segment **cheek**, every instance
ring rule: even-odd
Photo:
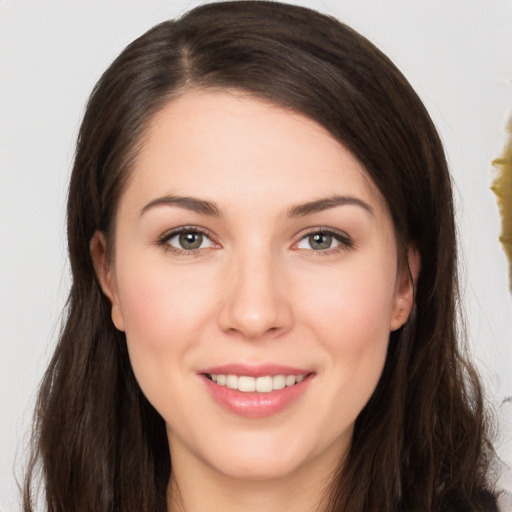
[[[125,323],[127,335],[146,345],[152,345],[156,348],[176,347],[183,338],[184,332],[192,332],[199,327],[204,316],[200,314],[212,304],[213,298],[209,296],[209,287],[204,285],[207,277],[198,272],[173,272],[168,264],[149,261],[139,265],[135,258],[131,258],[125,262],[120,262],[118,285],[120,305]]]
[[[119,300],[124,321],[126,338],[131,365],[139,385],[148,399],[157,409],[161,400],[159,389],[164,390],[170,388],[167,379],[169,366],[181,350],[178,333],[180,328],[173,320],[175,305],[163,281],[157,280],[151,271],[147,269],[141,272],[132,266],[130,274],[118,272],[122,277],[119,281]]]
[[[124,320],[127,344],[131,365],[137,381],[144,395],[167,422],[174,418],[184,420],[181,414],[193,414],[187,401],[187,384],[193,365],[194,355],[198,351],[205,320],[209,316],[208,309],[215,301],[206,294],[196,293],[206,278],[198,272],[185,276],[183,272],[171,272],[168,265],[145,261],[140,265],[133,253],[130,258],[119,262],[118,283],[119,299]]]
[[[138,258],[136,252],[132,250],[116,262],[119,301],[124,321],[126,337],[132,367],[138,382],[147,397],[159,411],[170,398],[163,395],[164,390],[175,388],[180,378],[192,365],[189,360],[200,340],[200,333],[206,320],[209,316],[208,312],[215,300],[203,291],[212,288],[204,285],[207,277],[198,272],[173,271],[168,262],[160,257],[158,262],[149,258]]]
[[[306,298],[302,305],[301,316],[306,327],[321,344],[326,354],[325,366],[333,383],[331,400],[333,404],[340,400],[334,396],[343,396],[345,412],[351,417],[355,418],[370,397],[381,375],[386,357],[390,331],[390,320],[393,308],[395,275],[392,269],[394,264],[391,258],[391,265],[358,265],[325,277],[316,276],[314,287],[310,287],[310,293],[301,295]]]
[[[392,279],[379,279],[374,273],[362,274],[347,273],[339,278],[325,283],[326,292],[321,294],[311,294],[306,308],[309,312],[307,328],[315,332],[315,338],[322,346],[324,356],[322,360],[321,373],[324,377],[323,392],[317,404],[318,409],[323,411],[326,427],[325,437],[334,439],[342,432],[350,428],[372,395],[380,379],[386,358],[390,332],[389,321],[392,304]]]
[[[325,334],[325,338],[335,340],[336,344],[351,346],[355,350],[359,349],[359,343],[387,340],[390,330],[390,321],[394,303],[395,282],[394,261],[389,257],[389,263],[356,261],[354,265],[349,265],[336,271],[315,274],[307,281],[302,280],[301,285],[302,289],[296,293],[302,297],[300,316],[309,319],[314,326]]]
[[[379,379],[386,356],[389,339],[389,321],[391,306],[386,294],[379,295],[377,291],[363,288],[359,286],[350,286],[350,282],[345,285],[350,293],[339,298],[336,306],[332,305],[330,309],[326,311],[332,322],[326,322],[325,330],[326,334],[325,342],[326,347],[333,356],[332,361],[338,372],[339,377],[345,381],[350,381],[351,388],[354,392],[358,386],[371,392]]]

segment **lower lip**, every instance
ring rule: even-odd
[[[238,415],[255,418],[271,416],[282,411],[291,405],[303,395],[311,382],[313,375],[310,374],[301,382],[285,388],[265,393],[255,392],[243,392],[216,384],[204,375],[202,377],[208,389],[215,401],[229,411]]]

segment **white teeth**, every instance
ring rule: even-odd
[[[258,377],[256,380],[256,391],[261,392],[268,392],[272,391],[272,377],[270,376],[266,376],[264,377]]]
[[[296,379],[294,375],[287,375],[285,379],[285,384],[287,387],[290,386],[294,385],[296,381]]]
[[[286,379],[284,375],[278,375],[273,377],[273,389],[275,390],[279,390],[284,388],[286,384]]]
[[[256,379],[253,377],[245,376],[241,376],[239,377],[238,378],[238,390],[244,392],[252,392],[256,390]]]
[[[228,375],[226,378],[226,387],[227,387],[231,389],[237,389],[238,385],[238,377],[235,375]]]
[[[256,391],[262,393],[266,393],[292,386],[303,381],[306,375],[283,375],[256,377],[216,374],[209,375],[211,380],[219,385],[238,390],[242,392],[252,392]]]

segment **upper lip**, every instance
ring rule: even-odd
[[[245,364],[231,363],[210,367],[203,369],[198,373],[202,374],[217,375],[232,375],[258,377],[265,376],[288,375],[305,375],[313,372],[309,369],[300,368],[276,364],[257,364],[251,365]]]

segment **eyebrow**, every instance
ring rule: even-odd
[[[140,213],[142,215],[152,208],[159,206],[175,206],[201,214],[216,217],[221,217],[222,213],[218,206],[213,202],[196,198],[168,195],[170,196],[164,196],[153,200],[143,207]]]
[[[316,200],[299,204],[292,207],[288,210],[287,215],[289,217],[301,217],[321,212],[339,206],[352,205],[360,207],[373,216],[375,215],[373,208],[361,199],[351,196],[345,196],[335,195],[330,197]]]
[[[298,204],[288,209],[286,216],[292,218],[297,217],[301,217],[317,213],[340,206],[350,205],[359,206],[374,217],[374,210],[370,205],[358,198],[351,196],[345,196],[335,195],[330,197]],[[201,214],[216,217],[221,217],[222,213],[219,207],[213,202],[197,198],[180,196],[168,195],[153,200],[142,208],[140,214],[141,216],[149,210],[155,207],[162,206],[175,206]]]

